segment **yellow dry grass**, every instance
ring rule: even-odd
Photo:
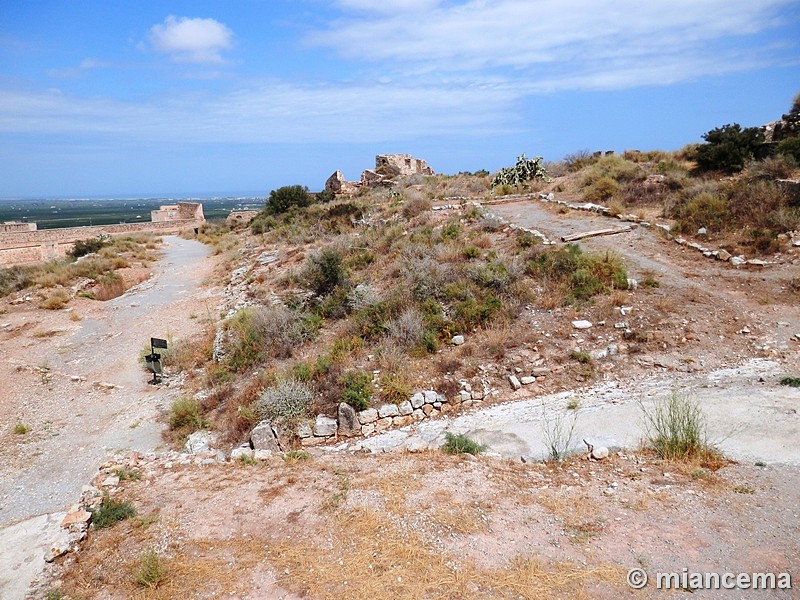
[[[466,559],[434,548],[417,532],[397,527],[372,510],[359,508],[338,515],[332,523],[333,547],[320,548],[306,540],[281,542],[269,550],[269,558],[280,575],[278,581],[282,587],[315,599],[359,600],[366,598],[377,600],[404,598],[427,599],[580,598],[589,596],[582,586],[589,584],[623,582],[620,569],[614,566],[582,567],[567,563],[545,565],[534,558],[519,556],[499,568],[482,569]]]

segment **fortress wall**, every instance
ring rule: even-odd
[[[88,239],[103,235],[122,235],[132,233],[147,232],[159,234],[176,233],[189,228],[199,227],[204,222],[196,220],[179,220],[181,221],[131,223],[17,232],[0,232],[0,268],[33,263],[65,257],[75,241]]]

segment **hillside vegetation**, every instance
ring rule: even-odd
[[[595,360],[569,342],[570,320],[581,318],[613,322],[633,299],[650,304],[648,321],[637,331],[619,331],[609,340],[625,352],[641,352],[659,336],[651,334],[675,309],[658,289],[659,280],[648,274],[634,291],[624,262],[614,253],[593,254],[576,245],[550,246],[533,233],[509,226],[491,213],[491,203],[507,194],[552,194],[561,199],[604,204],[615,213],[672,225],[674,231],[693,236],[704,227],[704,238],[733,253],[761,256],[781,251],[791,242],[786,233],[800,228],[800,201],[778,180],[799,174],[793,155],[776,153],[757,161],[753,152],[739,173],[698,167],[696,158],[718,138],[710,134],[706,145],[674,152],[652,151],[596,156],[583,151],[542,167],[538,159],[521,158],[500,177],[486,173],[407,177],[390,188],[362,189],[353,197],[316,196],[295,185],[272,192],[281,203],[268,207],[243,231],[209,225],[199,237],[226,253],[225,274],[241,270],[239,309],[225,320],[215,343],[212,329],[198,342],[186,347],[175,367],[189,371],[198,389],[207,389],[198,408],[235,443],[264,417],[284,423],[286,431],[316,413],[334,414],[339,401],[360,409],[388,402],[400,403],[418,389],[435,389],[449,398],[463,389],[478,389],[477,399],[490,396],[521,363],[545,365],[551,376],[539,383],[541,392],[562,383],[590,381],[597,375]],[[512,171],[522,165],[529,177],[516,177]],[[454,336],[465,336],[464,345],[453,345]]]

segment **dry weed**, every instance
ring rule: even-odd
[[[280,586],[314,598],[334,598],[341,600],[416,598],[458,599],[521,598],[531,599],[561,597],[570,598],[588,597],[582,586],[602,582],[622,581],[620,568],[610,566],[587,568],[566,563],[546,566],[534,558],[519,556],[497,569],[480,569],[470,561],[434,548],[416,531],[399,528],[374,511],[356,508],[335,518],[335,531],[331,532],[332,548],[309,544],[307,539],[300,542],[282,541],[269,550],[269,556],[278,573]]]

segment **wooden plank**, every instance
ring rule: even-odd
[[[573,234],[561,237],[562,242],[571,242],[590,237],[609,235],[628,232],[632,230],[631,226],[626,226],[619,228],[609,228]]]

